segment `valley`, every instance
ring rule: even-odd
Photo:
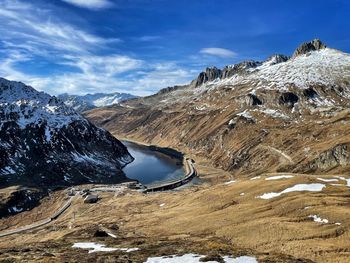
[[[45,163],[67,161],[65,166],[56,172],[55,186],[48,195],[38,196],[39,202],[28,210],[16,207],[0,219],[1,233],[41,222],[46,224],[7,236],[0,236],[0,261],[71,262],[109,262],[171,262],[182,257],[193,262],[270,262],[349,262],[350,256],[349,206],[350,168],[350,111],[348,105],[350,98],[350,54],[327,47],[319,39],[299,45],[292,56],[274,55],[263,61],[245,61],[219,69],[215,67],[208,68],[189,84],[166,88],[151,96],[135,98],[104,107],[89,109],[80,116],[59,100],[54,102],[55,117],[69,118],[68,125],[55,127],[49,137],[44,137],[47,123],[29,123],[30,129],[39,130],[39,138],[48,141],[43,148],[37,149],[32,137],[29,149],[23,147],[20,155],[16,151],[16,134],[25,132],[17,117],[31,120],[26,111],[18,109],[15,118],[4,109],[2,117],[16,131],[1,144],[7,164],[2,165],[0,170],[8,182],[1,190],[1,200],[11,199],[12,193],[21,191],[21,186],[34,195],[34,189],[41,189],[41,184],[19,185],[19,177],[11,177],[11,170],[22,171],[27,182],[33,176],[31,170],[23,170],[16,160],[29,151],[38,151]],[[29,86],[3,81],[7,87],[25,93],[31,100],[32,94],[45,97],[40,108],[42,114],[52,114],[51,101],[56,98],[34,92]],[[5,106],[12,109],[18,100],[7,100]],[[85,202],[88,195],[99,195],[93,203]],[[39,109],[24,101],[24,106],[35,112]],[[55,148],[56,140],[62,140],[63,149]],[[35,179],[41,183],[52,178],[45,176]],[[67,207],[53,220],[45,222],[63,208]],[[136,187],[132,180],[137,179],[144,185]],[[61,153],[54,158],[50,156],[50,150]],[[33,164],[36,170],[46,166]],[[152,159],[165,153],[171,155]],[[89,173],[77,173],[81,168]],[[76,128],[75,120],[82,123]],[[94,142],[94,147],[86,147]]]

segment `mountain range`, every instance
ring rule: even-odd
[[[93,122],[118,135],[149,143],[173,147],[193,155],[198,160],[206,160],[215,166],[239,175],[253,176],[262,172],[297,172],[312,173],[343,172],[349,170],[350,160],[350,111],[348,107],[350,100],[350,55],[328,47],[316,38],[299,46],[291,56],[273,55],[264,61],[245,61],[219,69],[215,67],[208,68],[189,84],[164,89],[154,95],[129,101],[124,104],[96,109],[86,112],[85,116]]]
[[[62,100],[67,106],[71,107],[78,112],[82,112],[98,107],[108,106],[110,105],[117,104],[123,101],[135,98],[137,98],[137,96],[131,94],[125,93],[113,92],[115,93],[100,93],[81,95],[82,96],[76,95],[70,95],[66,93],[64,94],[58,95],[58,98]]]

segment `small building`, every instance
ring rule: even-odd
[[[96,203],[98,201],[99,197],[98,195],[89,194],[85,197],[84,202],[85,203]]]

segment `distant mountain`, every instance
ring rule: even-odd
[[[95,126],[71,108],[66,105],[60,100],[45,93],[39,92],[23,83],[10,81],[0,78],[0,188],[17,185],[36,188],[45,191],[59,187],[86,183],[119,182],[127,180],[121,168],[133,160],[126,147],[108,132]],[[23,208],[16,207],[8,211],[15,212]],[[0,206],[0,217],[3,212]]]
[[[82,112],[98,107],[102,107],[117,104],[123,101],[135,98],[137,98],[137,96],[131,94],[115,92],[116,93],[103,93],[89,94],[81,96],[77,95],[70,95],[66,93],[57,96],[66,103],[65,104],[73,108],[78,112]]]
[[[348,172],[350,164],[350,54],[327,47],[321,40],[316,39],[300,45],[291,56],[274,55],[263,61],[245,61],[219,69],[215,67],[208,68],[187,85],[164,89],[154,95],[129,101],[119,107],[95,109],[84,114],[88,119],[114,133],[126,137],[154,144],[163,144],[192,154],[199,159],[206,159],[214,165],[239,175],[249,175],[267,172],[296,172],[339,173]]]

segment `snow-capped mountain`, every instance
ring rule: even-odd
[[[121,168],[133,160],[125,146],[116,139],[108,132],[95,126],[60,100],[45,93],[39,92],[23,83],[10,81],[0,78],[0,185],[4,187],[12,185],[33,186],[45,189],[84,183],[113,182],[118,182],[126,180]]]
[[[349,113],[350,95],[350,54],[328,47],[316,38],[299,46],[291,56],[274,55],[263,61],[245,61],[219,69],[215,67],[211,67],[202,72],[190,84],[162,90],[155,95],[129,101],[117,108],[109,109],[96,109],[86,114],[87,118],[114,133],[150,143],[169,145],[208,160],[214,165],[239,174],[249,174],[280,171],[299,172],[344,172],[350,168],[350,117]]]
[[[78,112],[82,112],[98,107],[102,107],[117,104],[123,101],[135,98],[137,98],[137,96],[131,94],[115,92],[116,93],[103,93],[89,94],[81,96],[77,95],[70,95],[66,93],[57,96],[66,103],[65,104],[73,108]]]
[[[277,60],[275,56],[263,62],[255,62],[255,66],[247,68],[243,71],[230,77],[219,77],[206,81],[206,84],[200,87],[205,90],[225,85],[233,86],[250,84],[255,89],[265,89],[288,90],[289,86],[294,86],[305,89],[310,87],[310,85],[337,85],[341,87],[345,87],[350,77],[349,71],[350,55],[340,51],[326,47],[320,44],[321,48],[303,53],[297,52],[292,58],[284,60]]]

